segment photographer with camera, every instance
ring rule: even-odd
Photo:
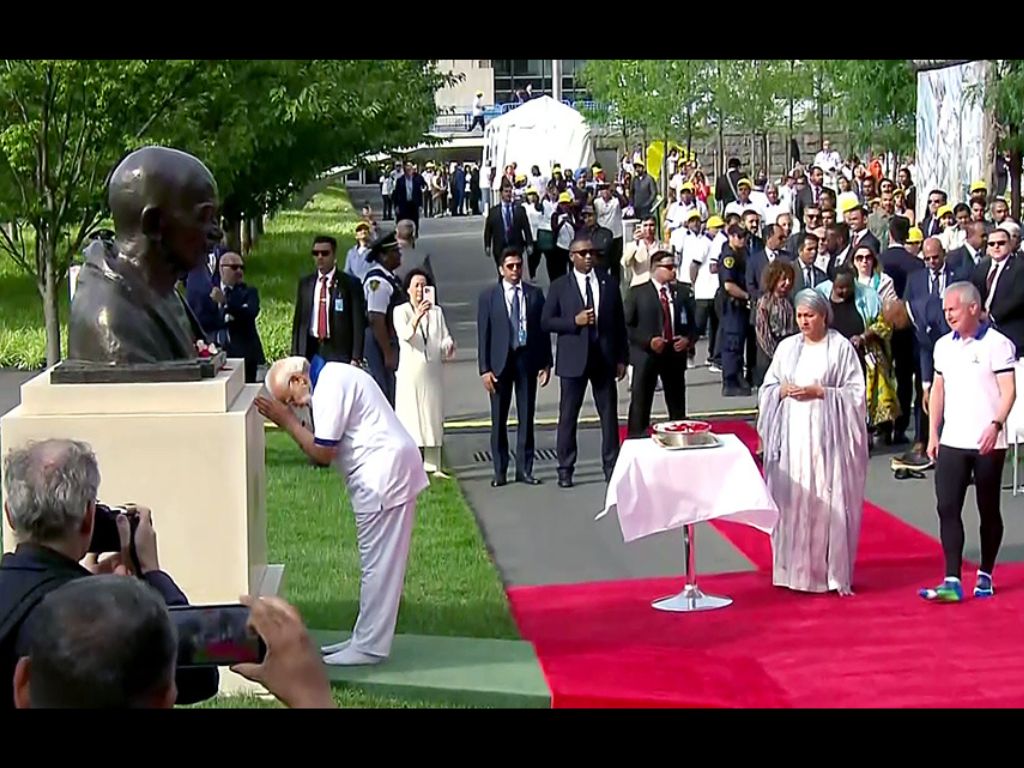
[[[107,576],[75,580],[45,596],[33,616],[34,631],[25,655],[17,663],[13,676],[13,703],[18,708],[77,708],[82,709],[171,708],[179,697],[175,684],[177,659],[181,652],[172,617],[160,597],[138,580]],[[243,599],[242,603],[250,607],[249,626],[264,642],[268,651],[260,664],[241,664],[232,668],[239,674],[261,683],[290,708],[335,708],[323,665],[297,611],[283,600],[275,598]]]
[[[187,599],[168,574],[160,571],[155,532],[150,511],[139,506],[116,512],[96,502],[100,475],[95,455],[87,444],[74,440],[53,439],[33,443],[9,453],[4,463],[5,514],[18,539],[17,549],[0,559],[0,709],[13,706],[11,687],[16,660],[26,654],[33,641],[35,611],[48,594],[72,581],[99,574],[135,575],[160,595],[167,606],[188,605]],[[181,669],[176,676],[177,695],[174,703],[181,704],[196,703],[216,695],[220,676],[215,668]]]

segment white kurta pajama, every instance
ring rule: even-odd
[[[396,415],[418,446],[425,449],[437,449],[427,452],[428,472],[440,469],[438,454],[443,441],[444,390],[443,379],[443,363],[453,343],[442,309],[434,305],[422,318],[417,328],[413,328],[416,311],[410,302],[394,308],[394,323],[399,342],[399,366],[396,373]]]
[[[820,344],[807,343],[799,333],[780,342],[759,394],[758,430],[763,442],[766,483],[780,511],[780,520],[772,536],[773,585],[816,593],[851,588],[862,515],[868,456],[864,375],[854,347],[836,331],[831,330]],[[786,381],[801,387],[820,382],[825,391],[825,398],[806,401],[780,397],[781,384]]]
[[[359,612],[350,644],[324,661],[329,664],[373,663],[389,656],[396,625],[412,531],[417,496],[429,484],[417,446],[400,422],[379,388],[370,375],[353,365],[331,362],[324,366],[314,383],[312,405],[316,443],[338,448],[333,467],[345,477],[354,514],[361,569]]]

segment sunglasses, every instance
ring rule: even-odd
[[[240,271],[244,270],[244,265],[238,264],[221,264],[222,267],[230,269],[234,271]]]
[[[575,251],[572,251],[572,255],[584,257],[588,255],[593,255],[597,253],[595,250],[579,250]]]
[[[520,270],[524,267],[522,262],[511,262],[504,264],[504,268],[512,271],[516,270]]]
[[[314,257],[321,256],[331,256],[334,252],[330,250],[321,250],[315,249],[311,252]]]
[[[1003,240],[995,241],[989,240],[987,244],[990,246],[1003,247],[1008,245],[1008,240]]]

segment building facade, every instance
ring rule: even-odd
[[[488,106],[514,102],[516,91],[532,85],[534,95],[552,95],[555,64],[554,60],[438,60],[438,68],[442,71],[464,76],[462,81],[451,87],[438,91],[436,98],[438,106],[465,109],[470,107],[477,92],[483,92],[485,102]],[[578,79],[586,60],[558,60],[560,65],[561,99],[570,102],[586,100],[588,95]]]

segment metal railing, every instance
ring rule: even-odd
[[[449,108],[436,117],[431,129],[431,133],[438,134],[457,134],[470,132],[473,121],[472,108]],[[485,124],[496,118],[501,116],[521,105],[517,102],[497,104],[484,109],[484,120]],[[598,109],[596,102],[590,101],[578,101],[562,100],[563,104],[579,111]],[[475,133],[482,133],[479,127],[473,129]]]

